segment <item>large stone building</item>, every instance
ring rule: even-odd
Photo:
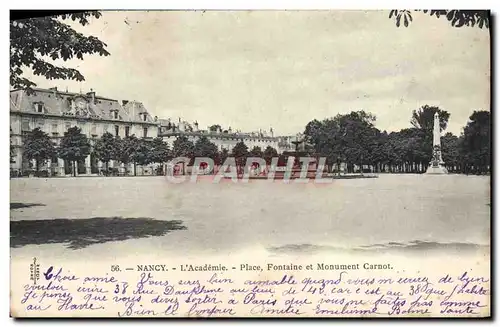
[[[170,119],[165,120],[161,118],[160,123],[160,134],[169,145],[171,149],[175,140],[180,134],[185,136],[194,143],[201,137],[206,136],[210,141],[216,145],[219,151],[226,148],[230,153],[235,145],[239,142],[243,141],[247,146],[249,150],[259,146],[263,152],[269,145],[279,151],[279,137],[275,137],[271,127],[269,131],[243,132],[238,130],[233,131],[230,126],[227,130],[223,130],[219,125],[215,128],[209,127],[205,130],[200,129],[197,122],[190,124],[179,119],[177,123],[173,123]]]
[[[22,136],[36,128],[39,128],[50,136],[57,145],[66,131],[73,126],[78,126],[92,142],[107,132],[122,137],[135,134],[136,136],[151,139],[158,136],[158,121],[149,114],[142,103],[134,101],[119,101],[96,95],[96,92],[80,93],[61,92],[56,88],[50,89],[34,89],[30,92],[22,89],[10,91],[10,115],[11,143],[14,150],[14,161],[11,165],[11,169],[18,171],[27,171],[33,168],[33,163],[28,162],[22,155]],[[77,174],[98,174],[102,163],[98,162],[91,153],[84,161],[78,163]],[[57,175],[71,175],[71,165],[60,158],[53,158],[47,162],[45,168]],[[109,166],[115,167],[112,161]]]
[[[276,137],[273,130],[244,133],[240,131],[234,131],[230,128],[223,130],[219,127],[205,130],[199,129],[197,121],[191,124],[180,119],[175,123],[169,119],[159,119],[149,113],[142,103],[135,101],[120,101],[100,96],[94,92],[80,93],[62,92],[56,88],[46,89],[35,88],[32,92],[22,89],[10,91],[10,110],[11,144],[14,151],[14,159],[11,165],[11,170],[25,174],[34,168],[35,163],[23,158],[23,135],[38,127],[50,136],[57,146],[66,131],[73,126],[78,126],[86,136],[90,139],[92,144],[106,132],[116,136],[124,137],[134,135],[140,138],[151,139],[160,136],[172,148],[174,140],[180,135],[184,135],[194,142],[200,137],[204,135],[220,149],[227,149],[231,151],[238,142],[243,141],[250,150],[256,145],[263,150],[268,146],[273,147],[280,153],[290,148],[290,139],[286,137]],[[55,156],[41,168],[50,171],[52,175],[64,176],[73,174],[71,164]],[[78,163],[77,174],[92,175],[99,173],[103,165],[91,153],[86,159]],[[146,167],[139,167],[139,174],[153,174],[153,164]],[[121,164],[111,161],[107,167],[118,168],[123,172],[126,168]]]

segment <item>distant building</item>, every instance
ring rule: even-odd
[[[125,101],[121,103],[116,100],[96,95],[93,91],[84,94],[80,93],[62,92],[56,88],[42,89],[37,88],[31,92],[21,89],[10,91],[10,116],[11,140],[15,155],[14,161],[11,165],[11,169],[19,171],[26,171],[32,168],[34,164],[23,158],[22,149],[23,135],[38,127],[52,137],[56,146],[66,131],[73,126],[78,126],[87,137],[91,140],[91,144],[106,132],[116,136],[124,137],[134,134],[140,138],[152,139],[158,135],[158,121],[150,115],[142,103],[134,101]],[[90,154],[86,159],[78,164],[77,174],[98,174],[102,164]],[[53,158],[45,165],[51,172],[58,175],[71,175],[71,165],[60,158]],[[109,166],[114,167],[118,166],[111,162]]]
[[[201,136],[205,136],[216,145],[219,150],[226,149],[231,151],[238,142],[243,141],[250,150],[257,145],[263,152],[268,145],[274,148],[280,153],[290,148],[289,139],[275,136],[273,130],[244,133],[240,131],[233,131],[230,127],[226,130],[218,129],[212,131],[199,129],[198,122],[189,123],[181,120],[161,119],[151,115],[141,102],[124,100],[120,101],[97,95],[94,91],[83,93],[62,92],[55,87],[50,89],[35,88],[32,92],[20,89],[10,91],[10,116],[11,142],[14,152],[14,159],[10,169],[19,172],[27,172],[35,168],[35,163],[30,161],[23,157],[23,136],[38,127],[52,138],[55,145],[58,145],[65,132],[73,126],[78,126],[91,142],[91,145],[106,132],[122,138],[132,135],[149,140],[159,136],[172,147],[177,136],[184,135],[194,142]],[[64,176],[72,174],[72,164],[54,156],[40,169],[50,171],[52,175]],[[78,163],[77,174],[82,175],[91,175],[98,174],[104,165],[91,154],[85,159]],[[154,164],[146,167],[139,167],[138,174],[153,174]],[[126,168],[121,164],[111,161],[107,167],[118,168],[122,173]],[[127,171],[131,172],[131,164]]]
[[[278,153],[282,153],[286,151],[294,151],[295,149],[295,147],[292,142],[295,138],[295,136],[282,136],[278,137],[278,149],[277,147]]]

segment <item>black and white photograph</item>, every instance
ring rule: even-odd
[[[212,318],[222,317],[371,318],[490,317],[491,154],[491,12],[485,10],[117,10],[41,12],[10,11],[10,207],[11,317],[75,317]]]

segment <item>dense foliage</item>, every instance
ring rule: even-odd
[[[448,20],[452,27],[463,27],[463,26],[484,28],[488,29],[490,24],[490,12],[487,10],[412,10],[416,12],[421,12],[437,18],[444,18]],[[407,28],[413,20],[412,11],[410,10],[391,10],[388,18],[394,18],[398,27],[402,24]]]
[[[110,132],[105,132],[95,143],[93,149],[94,156],[99,160],[104,163],[106,172],[108,169],[108,164],[110,160],[116,159],[116,154],[117,144],[116,140]]]
[[[426,171],[431,160],[433,146],[432,142],[433,120],[435,112],[439,114],[441,131],[445,131],[450,114],[438,108],[426,105],[413,112],[410,122],[412,127],[389,133],[385,131],[378,130],[374,125],[375,117],[363,111],[352,112],[348,114],[336,116],[322,121],[314,120],[307,124],[305,130],[306,141],[317,156],[326,157],[328,169],[333,170],[334,164],[338,172],[341,163],[346,163],[348,173],[354,171],[354,165],[375,172],[396,172],[421,173]],[[441,144],[444,162],[449,171],[459,173],[476,173],[480,174],[489,172],[490,166],[490,114],[486,111],[475,111],[470,117],[468,123],[460,137],[447,133],[441,138]]]
[[[23,156],[28,160],[36,160],[36,172],[38,173],[41,165],[45,164],[47,160],[53,158],[56,152],[55,148],[48,134],[42,131],[38,127],[24,137]],[[11,152],[11,162],[12,160],[12,150]]]

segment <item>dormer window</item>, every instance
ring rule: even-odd
[[[145,112],[141,114],[142,118],[142,119],[145,123],[147,120],[147,112],[146,114]]]
[[[113,111],[113,117],[114,119],[118,119],[118,111]]]
[[[35,108],[35,111],[39,113],[43,113],[43,107],[44,109],[43,103],[39,102],[38,102],[34,104]]]

